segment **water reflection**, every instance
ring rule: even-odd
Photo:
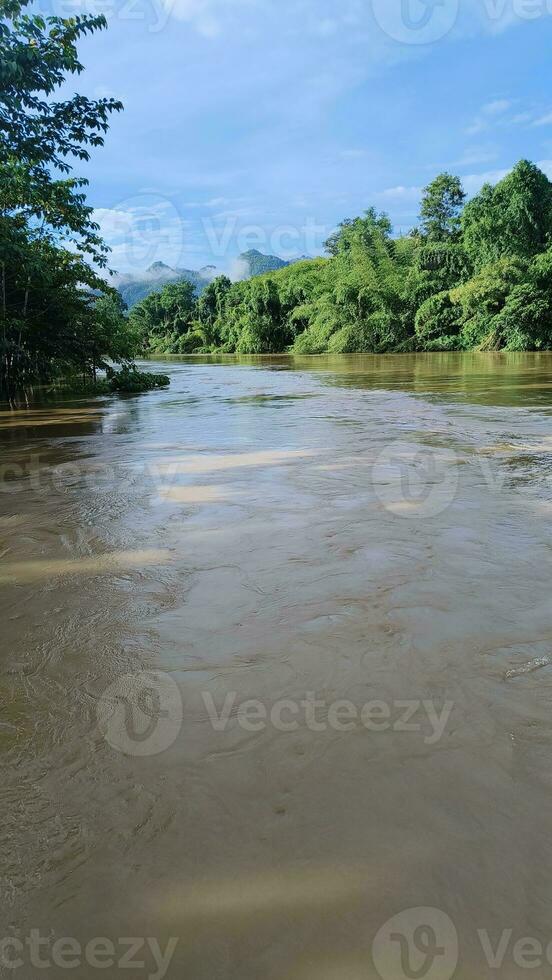
[[[446,398],[490,405],[549,405],[552,401],[552,353],[450,353],[427,353],[399,355],[323,355],[306,357],[297,355],[243,356],[238,359],[229,355],[216,356],[170,357],[162,359],[167,364],[217,364],[229,366],[236,363],[263,370],[285,370],[313,372],[321,374],[329,384],[368,389],[399,389],[435,395],[443,394]]]

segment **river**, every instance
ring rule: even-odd
[[[39,402],[27,407],[0,406],[1,814],[0,880],[4,974],[10,977],[60,976],[192,980],[368,980],[509,978],[552,976],[552,806],[552,355],[447,355],[170,359],[149,367],[171,374],[171,388],[140,396]]]

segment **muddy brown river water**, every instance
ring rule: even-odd
[[[196,980],[476,980],[552,976],[552,354],[173,360],[150,368],[170,372],[171,388],[141,396],[0,406],[0,764],[0,975],[23,980],[42,977]]]

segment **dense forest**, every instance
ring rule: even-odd
[[[361,217],[345,221],[326,243],[327,257],[297,262],[270,273],[233,283],[224,275],[213,280],[198,299],[190,283],[171,284],[132,309],[129,319],[148,352],[189,354],[210,352],[275,353],[289,350],[303,354],[365,352],[477,350],[539,350],[552,348],[552,183],[536,165],[522,160],[497,186],[485,185],[479,194],[467,202],[460,179],[444,172],[423,191],[419,225],[408,236],[395,238],[389,218],[371,208]]]

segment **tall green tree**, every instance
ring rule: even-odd
[[[0,382],[4,384],[54,370],[56,360],[81,365],[87,361],[78,339],[81,324],[87,322],[89,332],[92,326],[93,291],[108,291],[97,270],[106,267],[108,250],[102,241],[85,196],[86,180],[71,175],[72,160],[86,161],[93,147],[102,146],[110,115],[123,107],[113,99],[91,100],[78,94],[67,100],[56,101],[54,95],[69,75],[79,74],[84,69],[78,58],[77,43],[83,36],[107,27],[103,16],[85,16],[65,19],[26,12],[29,0],[0,0]],[[57,323],[57,343],[53,345],[48,323]]]
[[[129,319],[132,329],[140,336],[145,347],[160,353],[172,353],[187,352],[180,343],[191,328],[196,312],[196,300],[194,284],[187,280],[182,281],[168,284],[159,292],[151,293],[132,308]]]
[[[378,237],[382,236],[386,238],[390,237],[392,230],[392,225],[387,214],[377,212],[375,208],[369,208],[363,216],[343,221],[325,243],[325,249],[332,257],[348,251],[361,241],[367,248]]]
[[[439,175],[424,189],[420,210],[421,230],[427,241],[432,242],[445,242],[457,236],[460,228],[460,215],[466,196],[459,178],[446,172]]]
[[[480,193],[467,204],[462,215],[462,235],[464,246],[476,269],[504,257],[514,257],[530,259],[547,248],[552,234],[552,184],[548,178],[535,164],[522,159],[508,175],[495,186],[485,185]]]

